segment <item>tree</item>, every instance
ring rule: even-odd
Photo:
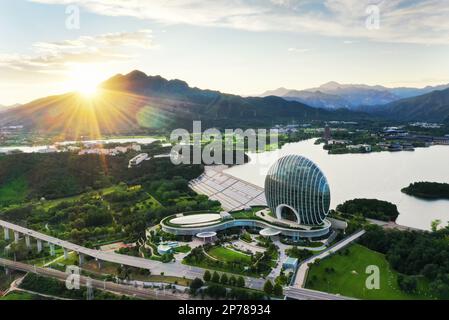
[[[209,270],[206,270],[204,274],[203,279],[205,282],[209,282],[211,279],[211,274]]]
[[[215,271],[213,274],[211,281],[217,283],[221,282],[220,281],[220,277],[218,273],[218,272]]]
[[[267,295],[271,295],[273,292],[273,285],[270,280],[267,280],[264,285],[263,289],[264,291]]]
[[[417,287],[417,281],[415,277],[409,276],[399,275],[397,279],[398,284],[401,290],[405,292],[410,293],[415,291]]]
[[[435,279],[437,276],[439,272],[439,268],[438,265],[434,264],[426,264],[422,270],[422,273],[426,278],[431,279]]]
[[[436,232],[437,231],[439,226],[442,222],[441,220],[437,219],[435,221],[434,219],[431,223],[431,228],[432,232]]]
[[[202,280],[198,278],[195,278],[190,284],[190,288],[192,293],[196,293],[196,291],[204,285],[204,284]]]
[[[210,296],[211,297],[216,299],[225,297],[227,292],[226,288],[220,285],[214,284],[211,285],[210,284],[206,290],[206,294]]]
[[[228,277],[224,272],[221,277],[221,281],[220,279],[221,284],[225,285],[228,284]]]
[[[237,279],[237,281],[236,286],[239,287],[245,287],[245,281],[243,277],[241,276],[240,275]]]
[[[237,278],[236,280],[235,276],[231,275],[228,282],[230,284],[228,285],[235,286],[236,286],[237,282]]]
[[[273,290],[273,294],[278,297],[283,295],[283,290],[282,286],[278,283],[277,282],[274,286]]]

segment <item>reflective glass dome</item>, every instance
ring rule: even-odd
[[[330,189],[326,178],[320,169],[310,160],[301,156],[295,155],[289,155],[281,158],[271,167],[265,181],[265,194],[268,205],[277,218],[291,220],[306,225],[321,225],[328,213],[330,205]]]

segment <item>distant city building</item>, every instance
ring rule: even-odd
[[[360,144],[356,145],[350,145],[346,147],[350,150],[362,150],[367,153],[371,152],[372,150],[372,149],[371,145],[367,144]]]
[[[330,140],[331,138],[331,131],[330,127],[326,125],[325,129],[324,127],[324,132],[323,139],[327,141],[326,142]]]
[[[434,137],[433,142],[433,144],[440,145],[449,145],[449,136],[447,135],[443,137]]]
[[[351,141],[347,140],[338,140],[332,139],[328,141],[328,144],[335,145],[347,145],[351,143]]]
[[[114,148],[110,149],[99,147],[98,148],[96,143],[84,143],[84,147],[87,148],[82,150],[77,154],[82,155],[93,154],[102,155],[117,156],[115,155],[126,153],[129,151],[133,151],[140,152],[141,150],[141,146],[137,144],[133,144],[128,146],[118,146]]]
[[[413,145],[414,144],[408,143],[403,143],[402,145],[402,149],[405,151],[414,151],[415,149]]]
[[[388,151],[394,152],[398,151],[402,151],[403,149],[402,145],[401,145],[397,143],[393,143],[388,146]]]
[[[59,150],[54,147],[46,147],[46,148],[38,150],[37,152],[40,153],[54,153],[59,152],[57,151]]]
[[[428,128],[433,129],[437,129],[442,127],[442,124],[436,123],[418,122],[414,122],[416,123],[412,123],[409,125],[415,127]]]

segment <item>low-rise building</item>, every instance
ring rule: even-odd
[[[372,151],[372,149],[371,145],[367,144],[360,144],[356,145],[350,145],[346,147],[350,150],[361,150],[368,153]]]
[[[129,161],[129,168],[134,167],[132,166],[137,166],[143,162],[144,161],[148,159],[148,154],[146,153],[142,153],[133,158]]]
[[[283,268],[287,270],[287,269],[291,269],[295,270],[297,268],[298,264],[298,259],[296,258],[289,257],[285,259],[283,263]]]

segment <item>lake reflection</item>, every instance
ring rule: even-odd
[[[400,213],[396,223],[403,225],[423,229],[430,229],[431,220],[440,219],[445,225],[449,220],[449,200],[430,201],[422,200],[403,194],[400,190],[412,182],[423,181],[442,182],[449,183],[449,146],[433,146],[429,148],[422,148],[412,152],[386,152],[363,154],[328,155],[321,145],[314,145],[314,139],[305,141],[284,145],[281,150],[257,154],[249,154],[252,160],[248,164],[236,166],[227,170],[226,173],[263,187],[266,174],[269,168],[279,157],[290,154],[296,154],[304,156],[312,160],[320,167],[327,177],[331,188],[332,199],[331,204],[332,209],[344,201],[356,198],[375,198],[388,201],[397,205]]]

